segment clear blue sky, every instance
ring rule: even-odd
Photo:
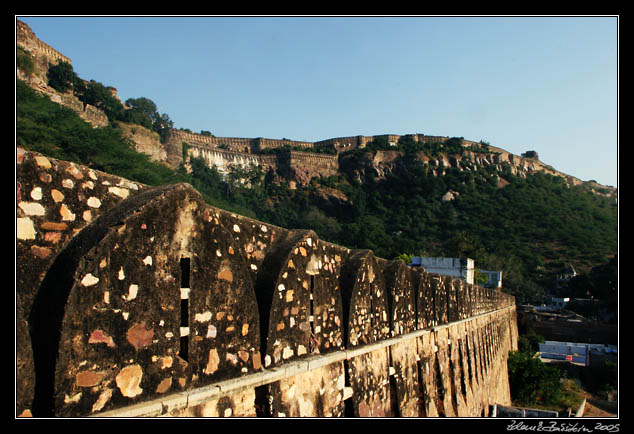
[[[168,114],[176,127],[210,131],[217,136],[282,138],[315,141],[339,136],[420,133],[483,140],[516,154],[535,149],[542,161],[561,171],[584,180],[594,179],[603,184],[618,186],[618,17],[149,17],[16,17],[28,24],[39,38],[72,59],[74,70],[82,78],[117,88],[120,99],[147,97],[156,103],[160,112]]]

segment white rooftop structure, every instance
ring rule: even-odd
[[[590,361],[590,354],[618,354],[618,348],[613,345],[594,344],[553,341],[546,341],[539,344],[540,358],[544,361],[560,360],[561,361],[566,360],[571,363],[588,366]]]
[[[589,356],[588,354],[589,350],[586,344],[551,341],[547,341],[544,343],[539,344],[540,359],[548,361],[555,360],[564,361],[585,366],[588,366]]]
[[[474,284],[475,269],[474,264],[474,260],[469,258],[456,258],[434,257],[413,257],[409,265],[413,267],[423,267],[427,272],[432,273],[459,278],[461,278],[470,284]]]

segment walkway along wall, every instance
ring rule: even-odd
[[[510,404],[506,363],[508,351],[517,348],[515,300],[508,295],[406,267],[403,262],[376,258],[370,250],[351,250],[320,240],[313,231],[283,229],[208,206],[191,186],[183,184],[151,188],[68,162],[59,161],[17,149],[16,266],[16,416],[105,417],[152,416],[405,416],[479,416],[488,414],[489,403]]]

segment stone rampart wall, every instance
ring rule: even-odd
[[[261,154],[248,154],[200,145],[189,145],[187,151],[189,158],[202,158],[208,167],[215,167],[221,174],[229,173],[233,167],[247,169],[252,166],[259,167],[265,172],[273,170],[296,182],[307,183],[314,177],[324,177],[335,175],[338,171],[338,157],[334,155],[320,154],[310,152],[288,151],[273,155]]]
[[[224,174],[230,172],[232,167],[239,167],[247,169],[251,166],[261,167],[265,170],[275,166],[274,159],[267,158],[263,159],[260,155],[247,154],[195,145],[188,148],[188,156],[192,158],[202,158],[206,163],[208,167],[216,167],[219,172]]]
[[[325,177],[336,174],[339,168],[337,155],[322,154],[307,152],[290,151],[288,155],[291,168],[295,170],[310,169],[313,177]]]
[[[370,250],[351,250],[322,241],[312,231],[287,230],[211,207],[187,184],[150,188],[80,166],[18,150],[16,267],[17,389],[16,414],[20,416],[348,416],[479,416],[487,413],[489,403],[509,404],[506,354],[517,342],[514,299],[508,295],[406,267],[402,262],[376,258]]]
[[[72,65],[72,60],[39,39],[26,23],[16,19],[16,39],[19,45],[20,45],[33,54],[37,59],[46,59],[45,63],[50,65],[59,63],[60,62],[66,62]]]
[[[296,141],[286,139],[250,138],[228,137],[218,137],[194,133],[181,130],[172,130],[170,134],[170,140],[177,143],[185,142],[191,145],[200,145],[247,153],[258,153],[266,149],[277,148],[287,146],[298,146],[304,148],[311,148],[315,145],[312,142]]]
[[[307,148],[314,148],[314,142],[298,141],[289,140],[285,139],[281,140],[275,139],[258,138],[254,140],[258,150],[261,150],[273,148],[277,148],[287,146]]]

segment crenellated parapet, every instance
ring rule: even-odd
[[[54,65],[62,62],[66,62],[72,65],[72,60],[44,42],[40,40],[28,25],[20,20],[16,20],[16,40],[17,44],[29,52],[37,59],[36,61],[43,66],[43,70],[46,71],[50,65]]]
[[[151,188],[81,166],[18,149],[17,238],[16,242],[17,416],[348,416],[481,416],[492,403],[509,404],[506,354],[517,345],[514,298],[509,295],[407,267],[403,262],[376,258],[370,250],[352,250],[320,240],[313,231],[285,229],[208,206],[191,186],[183,184]]]
[[[312,149],[314,146],[314,142],[298,141],[283,139],[280,140],[276,139],[269,139],[260,137],[260,138],[253,139],[255,145],[254,148],[258,151],[263,151],[267,149],[271,149],[283,147],[296,147],[308,149]]]
[[[237,152],[258,154],[265,150],[286,147],[297,147],[309,149],[314,145],[312,142],[296,141],[286,139],[250,138],[228,137],[220,137],[204,134],[193,133],[188,131],[174,129],[170,131],[169,142],[180,143],[186,142],[189,145],[194,145],[205,146]]]

